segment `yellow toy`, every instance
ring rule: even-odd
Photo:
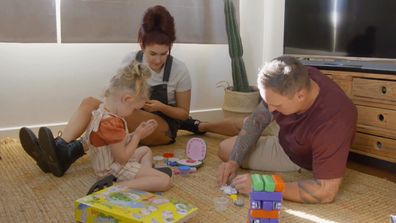
[[[79,199],[75,203],[75,218],[77,222],[86,223],[102,222],[133,223],[155,223],[184,222],[193,217],[196,213],[198,209],[194,206],[187,203],[169,199],[160,195],[136,190],[118,186],[113,186],[100,191]]]

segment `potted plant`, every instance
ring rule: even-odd
[[[232,73],[233,86],[229,86],[225,87],[225,94],[224,99],[223,110],[229,111],[236,112],[248,113],[254,111],[259,101],[259,93],[256,87],[249,86],[248,80],[244,63],[242,56],[243,56],[243,48],[238,25],[236,19],[235,12],[235,8],[232,0],[224,0],[224,9],[225,17],[226,29],[228,40],[229,54],[231,59]]]

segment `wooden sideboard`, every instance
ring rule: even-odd
[[[325,70],[320,70],[327,75],[340,86],[351,99],[357,107],[358,113],[357,130],[351,151],[364,155],[391,162],[396,164],[396,74],[366,73],[345,71]]]

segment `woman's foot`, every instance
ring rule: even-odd
[[[181,121],[180,129],[189,131],[194,133],[195,134],[202,135],[206,133],[206,131],[201,131],[200,132],[199,127],[200,123],[202,122],[196,119],[191,118],[193,117],[189,117],[189,118],[183,121]]]
[[[19,134],[19,138],[22,146],[26,153],[35,160],[37,165],[42,171],[46,173],[50,172],[50,169],[47,162],[46,156],[43,151],[39,144],[38,140],[36,136],[31,129],[27,128],[28,127],[24,127],[20,129]]]

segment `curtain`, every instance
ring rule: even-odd
[[[156,5],[162,5],[166,7],[173,16],[175,20],[176,32],[176,42],[181,43],[196,43],[219,44],[227,43],[224,15],[224,5],[223,0],[61,0],[61,24],[62,42],[68,43],[107,42],[113,43],[124,42],[137,42],[138,29],[145,10],[150,7]],[[236,12],[239,12],[238,2],[235,0]]]
[[[223,0],[60,0],[60,31],[62,43],[124,43],[137,42],[138,29],[143,15],[147,8],[156,5],[163,5],[169,10],[175,20],[177,43],[223,44],[227,44],[224,16],[224,5]],[[55,0],[0,0],[0,42],[46,43],[57,42]],[[239,19],[239,0],[234,0],[237,15]]]
[[[56,42],[56,21],[55,0],[0,0],[0,42],[15,42],[30,43],[35,42],[39,43]]]

